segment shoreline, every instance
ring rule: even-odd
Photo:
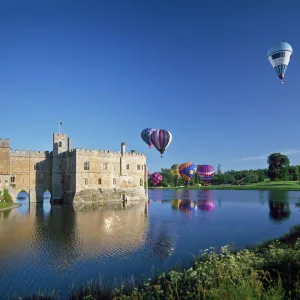
[[[21,206],[23,205],[21,204],[14,204],[8,207],[2,208],[0,208],[0,212],[4,211],[9,210],[20,207]]]

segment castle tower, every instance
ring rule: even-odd
[[[10,141],[9,139],[5,139],[5,140],[0,139],[0,191],[3,192],[4,187],[9,188],[10,166]]]
[[[63,165],[64,161],[63,157],[64,158],[68,149],[68,142],[66,134],[62,133],[54,133],[53,136],[53,151],[52,174],[52,200],[61,200],[64,189],[64,167]]]

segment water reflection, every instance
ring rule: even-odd
[[[269,191],[269,215],[271,220],[278,223],[289,219],[291,214],[291,211],[289,206],[288,193],[287,191]]]
[[[177,199],[172,201],[170,206],[174,209],[179,210],[186,213],[191,214],[197,210],[198,209],[202,211],[213,211],[215,208],[213,191],[209,190],[205,190],[195,191],[186,190],[186,191],[180,193],[176,192],[176,196],[181,196],[183,200]],[[198,200],[186,200],[186,198],[193,198]]]

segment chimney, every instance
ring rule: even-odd
[[[124,155],[126,153],[125,142],[122,142],[121,145],[121,155]]]

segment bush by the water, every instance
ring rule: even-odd
[[[3,201],[7,203],[13,203],[13,201],[11,195],[9,193],[8,189],[5,188],[2,195],[1,193],[0,196],[1,201]]]

